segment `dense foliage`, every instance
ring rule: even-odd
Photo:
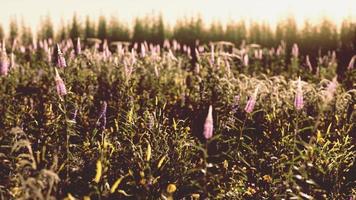
[[[131,49],[118,45],[116,51],[110,51],[105,42],[100,51],[96,45],[84,47],[67,40],[57,46],[48,41],[42,41],[35,45],[14,47],[11,52],[4,44],[1,52],[0,105],[0,199],[174,199],[198,199],[207,197],[213,199],[345,199],[356,195],[355,168],[356,72],[352,60],[342,73],[336,73],[337,63],[335,55],[330,54],[320,55],[318,65],[312,67],[300,60],[297,44],[293,49],[291,61],[285,61],[286,47],[282,44],[275,50],[253,45],[234,47],[227,43],[214,43],[210,46],[199,46],[196,50],[196,61],[192,62],[191,51],[188,47],[167,41],[163,47],[143,43]],[[7,64],[11,65],[8,71],[4,70]],[[207,134],[212,128],[212,138]],[[294,100],[299,94],[302,99]],[[227,44],[229,51],[224,51]]]

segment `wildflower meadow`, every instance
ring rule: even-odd
[[[0,62],[0,199],[85,199],[314,199],[354,199],[356,195],[355,141],[356,137],[356,81],[355,56],[348,59],[346,65],[339,65],[335,50],[313,56],[300,53],[303,43],[287,44],[283,41],[272,47],[250,42],[235,43],[224,41],[196,42],[193,46],[173,39],[165,39],[161,44],[147,41],[125,42],[94,38],[36,39],[27,44],[17,40],[1,40]],[[318,61],[311,64],[310,59]]]

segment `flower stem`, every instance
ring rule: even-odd
[[[68,130],[68,126],[67,109],[66,105],[67,103],[66,96],[64,96],[63,99],[63,106],[65,127],[65,134],[66,140],[65,144],[66,148],[65,158],[66,168],[66,180],[69,180],[69,164],[70,146],[69,142],[70,136]]]
[[[293,172],[292,174],[293,167],[295,163],[295,157],[296,143],[297,135],[299,131],[298,128],[299,130],[299,112],[297,112],[296,120],[295,129],[293,137],[293,141],[292,154],[292,163],[289,169],[289,177],[291,181],[292,179],[292,178]]]
[[[242,144],[242,137],[243,131],[246,123],[247,117],[247,113],[246,115],[241,128],[240,131],[239,137],[238,140],[238,144],[237,148],[238,150],[241,144],[242,146],[241,142]]]

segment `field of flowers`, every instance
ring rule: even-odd
[[[306,57],[299,55],[297,43],[291,52],[287,52],[283,43],[274,49],[264,48],[256,44],[244,44],[238,47],[226,42],[216,42],[209,45],[200,45],[195,50],[174,41],[166,41],[162,47],[144,43],[129,46],[125,43],[99,43],[94,38],[81,45],[79,40],[73,42],[69,39],[57,44],[48,39],[28,46],[2,44],[0,55],[0,199],[222,199],[351,199],[356,197],[356,166],[355,162],[356,116],[356,84],[355,55],[348,66],[337,66],[335,53],[319,56],[317,66],[312,66]],[[287,53],[292,55],[291,61],[285,59]],[[337,73],[337,67],[342,67],[342,73]]]

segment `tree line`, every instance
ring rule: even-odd
[[[145,41],[150,43],[163,45],[165,39],[174,39],[183,44],[186,44],[194,48],[198,43],[203,44],[212,41],[227,41],[233,43],[238,46],[244,42],[249,43],[256,43],[268,48],[275,47],[284,41],[288,50],[292,49],[292,44],[297,43],[301,54],[307,54],[311,57],[316,57],[329,52],[335,50],[344,64],[356,53],[356,23],[349,19],[344,19],[339,28],[330,20],[326,18],[322,19],[318,24],[313,24],[306,20],[303,26],[298,28],[296,21],[293,17],[289,17],[278,22],[274,29],[268,23],[262,22],[240,20],[227,22],[225,26],[216,20],[210,24],[206,24],[201,17],[191,17],[178,20],[173,26],[167,25],[161,15],[155,15],[138,18],[135,19],[132,25],[121,21],[115,16],[108,18],[100,16],[98,20],[94,20],[87,16],[83,19],[79,18],[76,14],[66,23],[62,23],[56,31],[49,15],[42,18],[40,27],[36,33],[32,32],[30,27],[23,22],[19,24],[15,18],[11,19],[9,25],[9,34],[6,33],[0,24],[0,39],[6,38],[12,43],[16,38],[26,45],[32,43],[34,35],[40,40],[52,38],[57,41],[69,38],[74,39],[80,37],[85,41],[89,38],[97,38],[102,40],[115,41],[127,41],[139,43]]]

